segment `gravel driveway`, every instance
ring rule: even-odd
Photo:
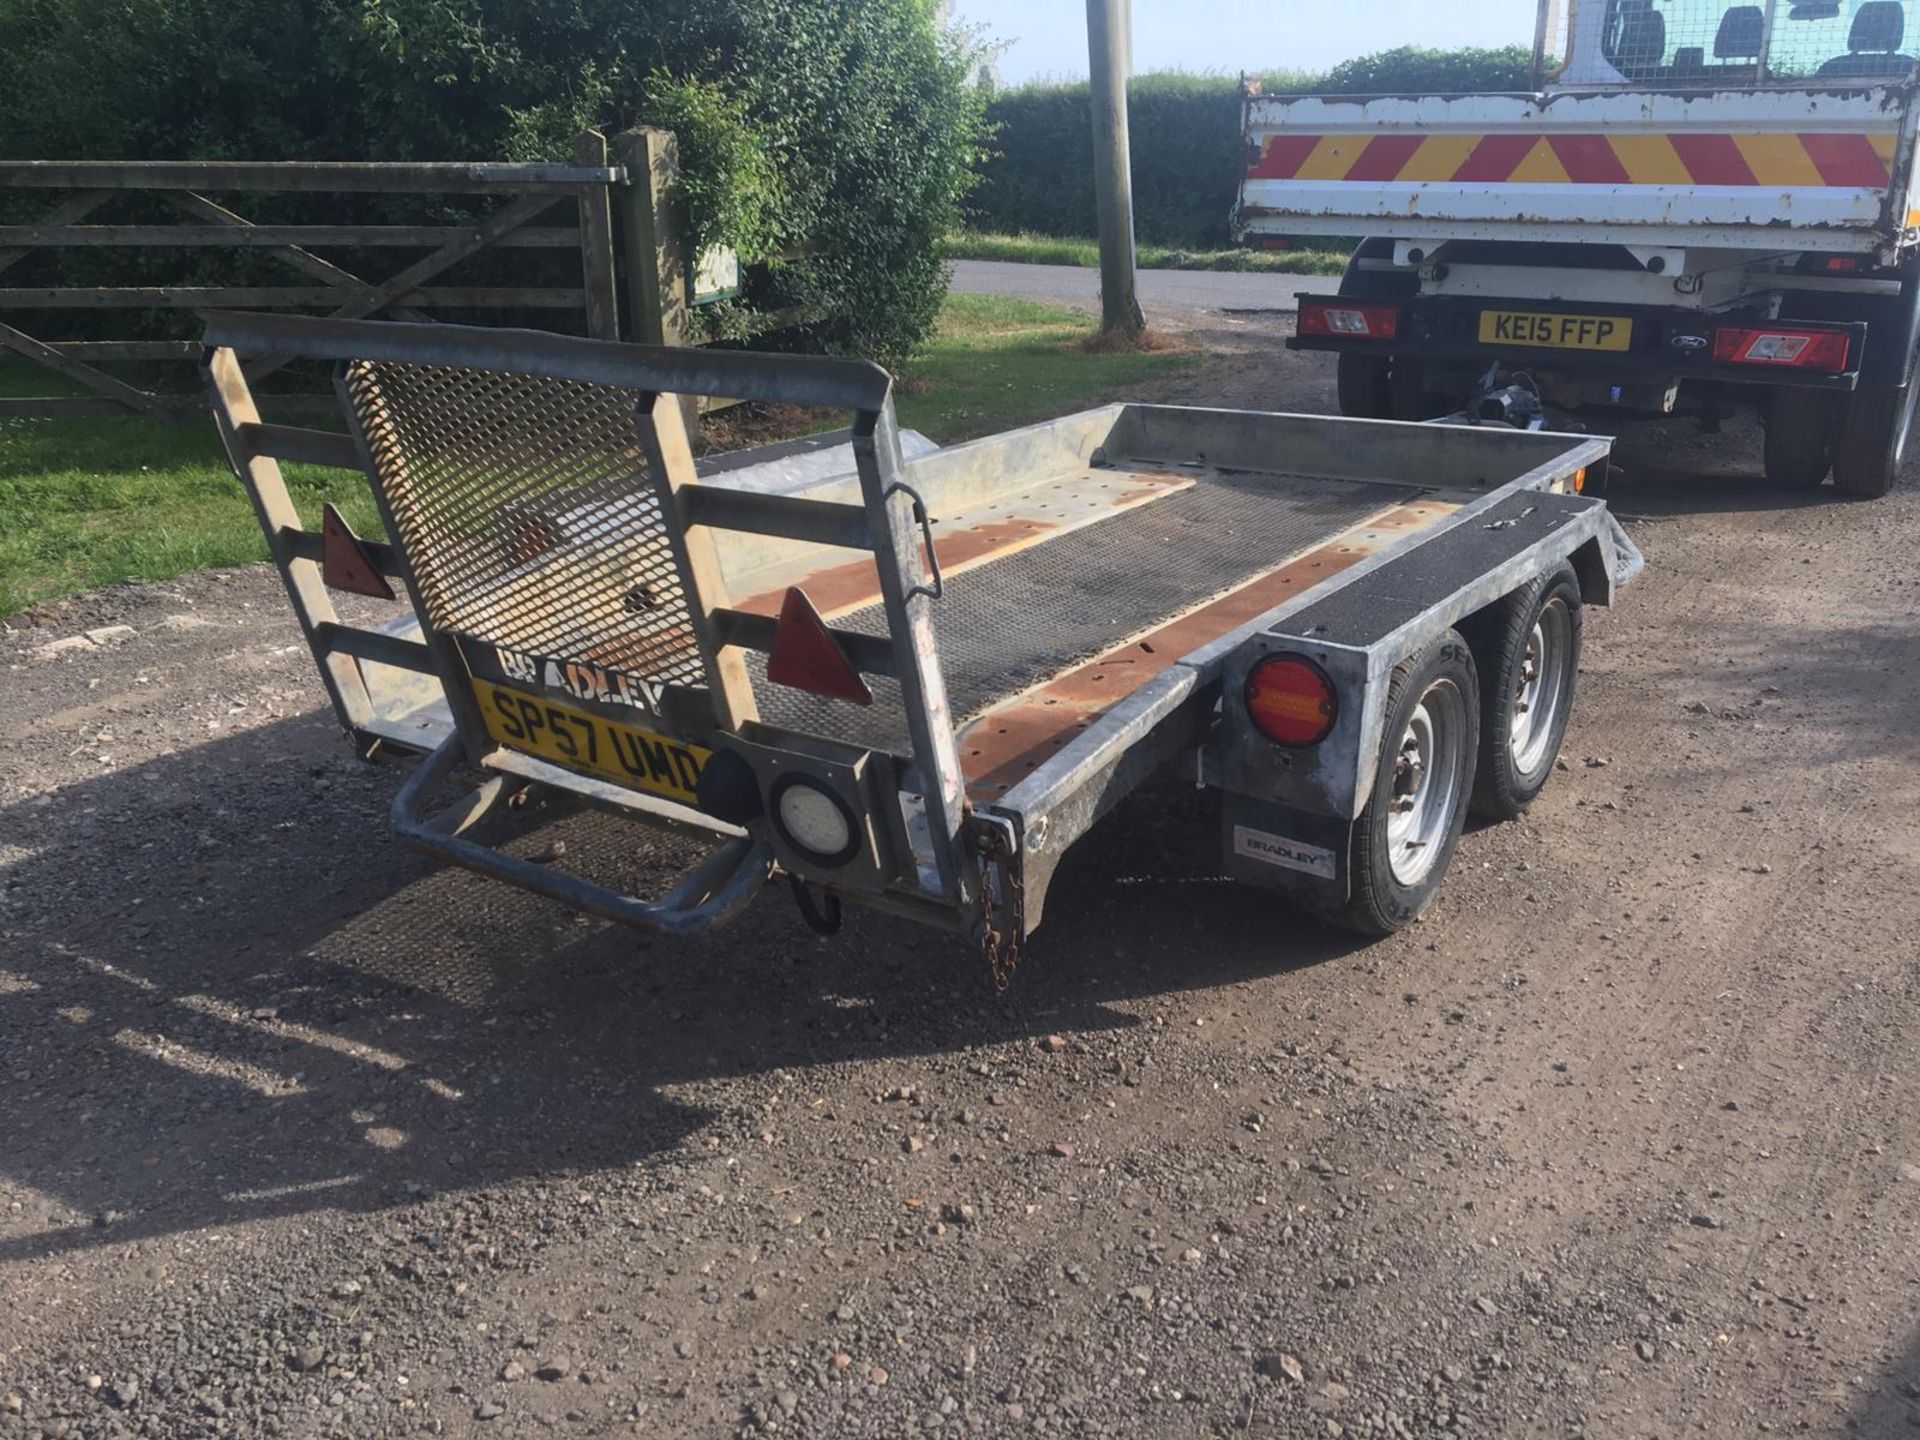
[[[1429,917],[1396,939],[1363,946],[1216,879],[1213,822],[1194,792],[1168,785],[1114,815],[1064,873],[1010,997],[992,1001],[977,955],[898,921],[856,913],[838,942],[816,939],[772,892],[732,931],[694,944],[651,941],[399,853],[385,837],[395,772],[358,764],[337,737],[274,577],[260,568],[104,592],[47,610],[0,641],[0,1436],[791,1435],[1429,1436],[1905,1435],[1920,1418],[1915,1322],[1920,1106],[1919,485],[1872,505],[1762,488],[1750,430],[1629,434],[1615,498],[1651,566],[1616,613],[1594,615],[1566,770],[1522,821],[1470,833]],[[1331,377],[1257,327],[1224,330],[1239,352],[1158,393],[1187,402],[1326,408]],[[680,865],[682,852],[599,817],[526,811],[515,848],[644,886]]]

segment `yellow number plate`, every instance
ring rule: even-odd
[[[1479,342],[1489,344],[1612,352],[1622,352],[1630,349],[1633,321],[1627,317],[1583,316],[1489,310],[1481,312]]]
[[[693,806],[700,771],[711,756],[711,751],[524,692],[501,687],[476,678],[474,685],[486,727],[495,742],[513,750],[629,788],[655,794]]]

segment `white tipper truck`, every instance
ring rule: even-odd
[[[1244,94],[1245,167],[1235,219],[1241,237],[1362,236],[1336,297],[1302,297],[1295,348],[1337,354],[1340,402],[1346,415],[1422,419],[1467,402],[1490,379],[1523,374],[1549,405],[1698,416],[1710,429],[1736,404],[1756,405],[1765,427],[1765,473],[1771,481],[1877,498],[1892,486],[1920,395],[1920,198],[1914,195],[1916,128],[1920,123],[1920,0],[1569,0],[1542,0],[1531,93],[1346,96]]]

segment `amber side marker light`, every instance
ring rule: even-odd
[[[1331,732],[1338,715],[1338,696],[1330,679],[1320,667],[1302,656],[1283,654],[1265,657],[1249,673],[1244,692],[1244,705],[1254,727],[1269,740],[1287,747],[1305,747],[1319,743]]]

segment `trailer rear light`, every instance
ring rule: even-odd
[[[1262,735],[1279,745],[1302,748],[1319,743],[1331,732],[1338,714],[1337,694],[1330,679],[1320,667],[1301,656],[1282,654],[1268,657],[1254,666],[1245,684],[1244,703],[1251,722]]]
[[[1764,329],[1721,327],[1715,334],[1714,359],[1722,363],[1795,368],[1837,374],[1846,370],[1850,349],[1849,335],[1831,330],[1773,327]]]
[[[1398,307],[1355,305],[1304,298],[1300,301],[1299,333],[1333,338],[1361,340],[1391,340],[1396,339],[1400,314]]]
[[[1859,270],[1861,261],[1853,257],[1828,257],[1825,262],[1825,269],[1829,272],[1849,272]]]
[[[836,867],[851,861],[859,847],[855,817],[841,799],[823,782],[802,773],[790,773],[776,782],[772,791],[774,821],[783,839],[807,859],[824,867]]]

